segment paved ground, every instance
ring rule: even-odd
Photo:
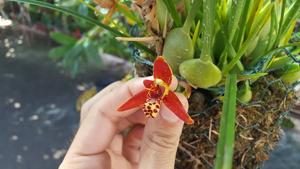
[[[77,98],[85,84],[89,83],[94,80],[104,79],[99,82],[100,88],[115,80],[119,79],[120,75],[108,70],[104,70],[97,72],[93,72],[94,77],[82,75],[75,79],[70,78],[47,57],[47,41],[40,39],[43,44],[39,45],[35,43],[30,46],[26,45],[18,45],[23,40],[18,37],[8,37],[0,36],[0,130],[0,169],[56,169],[64,154],[77,127],[79,114],[75,109],[75,103]],[[9,49],[4,47],[8,41],[10,45]]]
[[[28,46],[27,42],[23,40],[23,45],[17,44],[21,42],[19,36],[14,35],[14,37],[6,36],[0,34],[0,130],[0,169],[56,169],[64,154],[77,127],[78,121],[78,114],[75,109],[75,102],[82,88],[82,84],[90,83],[91,81],[101,79],[100,84],[100,88],[113,81],[121,77],[120,74],[104,69],[102,71],[84,74],[80,76],[76,79],[72,79],[64,74],[62,70],[55,65],[52,61],[47,58],[47,41],[43,40],[37,42],[44,42],[40,45],[34,44]],[[278,148],[273,153],[270,160],[265,163],[264,169],[298,169],[300,164],[300,122],[296,121],[298,128],[286,132],[281,141]],[[10,48],[5,48],[6,37],[15,51],[11,50],[10,55],[6,55]]]

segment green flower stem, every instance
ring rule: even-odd
[[[234,146],[235,128],[236,105],[237,95],[237,75],[235,74],[228,74],[226,78],[225,91],[224,99],[221,117],[220,128],[220,133],[217,146],[217,154],[216,158],[215,169],[231,169],[232,167],[232,163]]]

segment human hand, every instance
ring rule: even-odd
[[[173,169],[174,167],[176,152],[182,130],[183,122],[174,115],[168,108],[163,105],[157,118],[151,119],[146,119],[140,107],[121,112],[117,111],[118,107],[134,95],[140,92],[144,89],[143,82],[144,78],[138,78],[125,82],[115,82],[104,89],[84,104],[81,111],[81,125],[59,169],[158,169]],[[188,109],[188,103],[186,98],[181,94],[176,93],[186,110]],[[177,87],[177,81],[174,76],[170,87],[172,91]]]

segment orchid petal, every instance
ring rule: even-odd
[[[170,67],[162,56],[158,56],[155,61],[154,64],[153,72],[154,78],[155,79],[160,79],[166,83],[166,84],[170,85],[172,80],[172,71]]]
[[[170,91],[169,94],[164,97],[163,102],[175,115],[186,123],[189,124],[193,124],[194,122],[193,120],[188,114],[185,110],[182,104],[178,98],[175,94],[175,93]]]
[[[143,82],[144,86],[147,88],[151,88],[154,83],[154,81],[152,80],[145,79]]]
[[[148,92],[147,90],[143,90],[143,91],[137,94],[132,97],[117,109],[119,111],[123,111],[131,109],[142,105],[146,102],[147,98]]]

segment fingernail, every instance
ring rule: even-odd
[[[169,110],[164,110],[166,111],[162,111],[161,114],[162,118],[168,122],[170,123],[174,123],[178,121],[179,119],[176,115]]]

